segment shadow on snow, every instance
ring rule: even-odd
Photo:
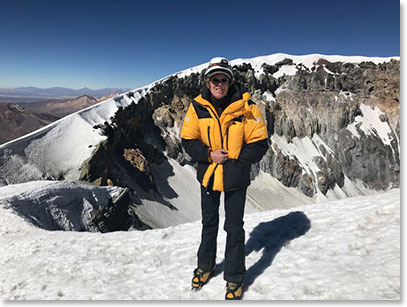
[[[303,212],[296,211],[268,222],[263,222],[256,226],[250,234],[250,236],[246,243],[245,250],[245,255],[248,256],[254,251],[264,250],[260,259],[247,270],[245,278],[245,292],[253,284],[257,277],[259,277],[272,263],[276,256],[282,248],[290,243],[290,241],[303,235],[311,228],[311,222]],[[219,275],[224,269],[224,261],[217,265],[216,275]]]

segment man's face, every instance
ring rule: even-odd
[[[210,91],[212,95],[214,98],[219,100],[226,96],[228,92],[229,86],[229,78],[224,74],[219,73],[211,77],[210,82]]]

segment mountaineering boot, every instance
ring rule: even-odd
[[[216,269],[216,264],[210,272],[205,272],[201,269],[197,268],[194,270],[194,275],[192,281],[192,290],[200,290],[210,279],[214,274]]]
[[[229,282],[227,282],[226,289],[225,300],[239,300],[242,298],[243,292],[243,283],[238,284]]]

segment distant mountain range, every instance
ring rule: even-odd
[[[85,95],[72,99],[47,99],[42,101],[8,102],[0,102],[0,128],[0,144],[4,143],[22,136],[49,124],[65,116],[95,104],[101,101],[117,96],[119,94],[109,94],[105,96],[97,98]]]
[[[90,89],[86,87],[79,89],[75,89],[63,87],[40,88],[28,86],[30,87],[6,88],[0,88],[0,101],[7,102],[30,101],[35,101],[47,99],[75,98],[81,96],[86,95],[94,97],[99,97],[104,96],[108,94],[115,93],[123,93],[131,90],[127,88],[116,88]]]

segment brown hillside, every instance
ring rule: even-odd
[[[57,119],[56,117],[50,115],[46,115],[38,114],[30,110],[25,109],[18,105],[9,103],[0,103],[0,144],[7,142],[29,133],[49,124]]]

